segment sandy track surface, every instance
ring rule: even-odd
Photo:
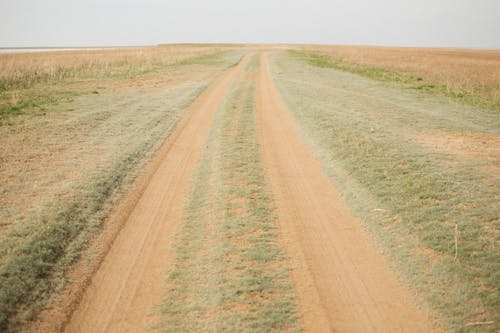
[[[378,251],[365,231],[349,212],[339,194],[333,187],[321,166],[304,143],[291,117],[285,110],[278,96],[268,69],[266,56],[262,55],[256,90],[256,107],[264,158],[275,195],[279,221],[288,250],[296,268],[293,273],[301,303],[304,324],[307,330],[313,332],[429,332],[433,330],[425,313],[419,311],[412,302],[412,295],[398,280],[395,274],[390,270],[388,262]]]
[[[189,190],[192,176],[208,134],[213,116],[241,69],[249,59],[245,58],[197,99],[187,110],[183,118],[158,154],[159,165],[151,176],[149,184],[138,201],[101,265],[66,328],[65,332],[144,332],[155,322],[154,306],[160,302],[165,292],[165,274],[170,256],[170,246],[173,234],[181,218],[185,198]]]
[[[256,114],[266,170],[272,186],[282,237],[294,267],[292,274],[297,289],[300,316],[307,332],[429,332],[434,330],[426,314],[415,307],[409,290],[400,283],[386,260],[378,251],[365,231],[350,213],[318,162],[305,144],[293,121],[281,102],[269,73],[266,55],[262,53],[255,91]],[[248,57],[213,85],[190,106],[176,129],[157,155],[158,166],[151,175],[149,183],[137,202],[124,226],[96,274],[66,328],[66,332],[145,332],[157,321],[155,307],[165,296],[165,274],[172,257],[172,238],[179,223],[195,169],[208,135],[215,112],[227,94],[232,84],[247,61]]]

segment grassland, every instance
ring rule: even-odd
[[[18,54],[0,54],[0,125],[8,125],[12,120],[13,116],[21,114],[41,115],[45,114],[51,105],[72,101],[76,97],[87,94],[99,94],[99,85],[91,85],[97,80],[112,80],[130,78],[149,73],[161,72],[171,66],[187,65],[194,63],[204,63],[215,60],[220,53],[232,49],[232,47],[192,45],[190,46],[162,46],[142,48],[78,51],[53,52]]]
[[[336,70],[323,55],[293,53],[276,55],[273,64],[274,78],[289,108],[334,182],[367,228],[377,235],[380,246],[396,263],[404,278],[424,296],[429,307],[441,314],[441,323],[447,331],[496,331],[499,326],[499,266],[498,240],[500,201],[498,190],[500,151],[498,114],[490,110],[458,105],[442,98],[367,79],[361,76]]]
[[[500,256],[498,251],[500,211],[500,76],[498,51],[481,51],[309,46],[296,47],[285,53],[286,46],[272,47],[270,68],[279,91],[309,144],[352,209],[405,280],[437,315],[443,330],[494,332],[500,330]],[[174,127],[185,108],[223,71],[236,63],[250,47],[184,44],[121,50],[74,51],[0,56],[0,332],[22,331],[67,283],[66,272],[82,257],[92,252],[88,244],[101,232],[105,218]],[[216,116],[175,243],[173,264],[167,279],[168,293],[160,309],[164,320],[158,324],[163,331],[299,331],[297,306],[289,276],[288,261],[280,245],[273,205],[261,159],[253,110],[253,82],[258,59],[254,57]]]
[[[215,53],[228,49],[222,46],[186,45],[181,46],[169,45],[153,47],[101,50],[53,52],[14,54],[0,54],[0,91],[25,88],[41,82],[45,83],[56,82],[70,78],[81,80],[88,78],[105,77],[120,75],[136,75],[140,73],[148,72],[195,57],[209,53]]]
[[[240,81],[219,111],[186,209],[186,216],[177,235],[175,248],[176,258],[167,278],[169,289],[161,309],[165,317],[160,327],[166,332],[199,332],[206,331],[229,332],[292,332],[298,330],[293,294],[288,277],[289,268],[278,240],[271,198],[261,164],[260,151],[257,141],[253,105],[252,82]],[[251,72],[257,65],[257,57],[246,68]]]
[[[457,102],[475,105],[500,111],[500,51],[440,49],[410,48],[379,47],[345,46],[307,46],[303,48],[310,61],[321,67],[331,67],[362,75],[374,79],[402,84],[408,88],[447,97]]]
[[[166,48],[154,58],[147,58],[148,50],[126,50],[125,54],[134,54],[133,59],[121,58],[122,51],[107,51],[90,55],[86,52],[71,54],[64,53],[27,55],[25,59],[36,59],[33,73],[30,67],[19,67],[30,79],[26,81],[16,81],[15,76],[5,79],[10,82],[3,94],[22,96],[19,101],[4,101],[3,107],[8,111],[7,120],[0,128],[1,179],[0,250],[0,331],[19,331],[24,324],[34,319],[37,313],[66,283],[65,272],[78,258],[89,240],[98,233],[107,214],[146,162],[172,130],[185,107],[223,70],[237,62],[242,54],[218,52],[214,49],[199,47],[198,51]],[[60,76],[42,75],[38,67],[52,57],[62,57],[55,63],[70,74]],[[58,100],[60,89],[64,89],[70,97]],[[40,108],[40,96],[49,98]],[[13,107],[19,107],[17,114],[12,114]],[[109,71],[116,71],[116,76],[109,76]],[[156,67],[155,61],[160,61],[165,61]]]

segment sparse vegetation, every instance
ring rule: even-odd
[[[232,79],[239,75],[215,117],[174,242],[172,262],[166,281],[167,294],[158,309],[162,316],[157,328],[167,332],[192,331],[300,332],[300,310],[290,278],[289,260],[283,251],[270,190],[261,158],[254,109],[254,85],[257,71],[262,69],[256,55],[240,71],[221,77],[222,71],[236,64],[247,50],[261,48],[224,44],[201,45],[186,44],[127,49],[59,52],[18,55],[0,54],[0,332],[14,332],[30,326],[51,299],[67,286],[66,275],[83,254],[89,254],[106,218],[147,162],[171,132],[183,111],[215,78],[222,78],[197,105],[216,105]],[[286,51],[282,44],[267,52],[271,72],[282,97],[312,149],[347,202],[404,279],[437,317],[444,330],[463,332],[497,332],[500,328],[500,255],[498,251],[500,211],[500,84],[498,51],[432,50],[319,46],[299,46]],[[274,87],[270,100],[255,95],[263,113],[276,110]],[[316,277],[310,268],[294,267],[298,274],[307,273],[306,282]],[[324,228],[329,228],[330,214],[325,214]],[[269,87],[267,74],[260,87]],[[292,234],[286,241],[300,241]],[[307,213],[296,217],[307,221]]]
[[[329,69],[338,67],[323,56],[292,52],[294,60],[286,57],[277,57],[274,66],[275,78],[285,100],[309,139],[330,175],[365,225],[377,235],[384,248],[398,263],[405,276],[443,316],[442,323],[452,331],[495,331],[499,326],[498,307],[500,257],[497,249],[500,209],[498,191],[498,149],[498,119],[491,113],[468,107],[457,108],[444,102],[427,97],[416,103],[415,93]],[[489,325],[474,327],[466,323],[491,321]],[[434,145],[427,142],[425,137],[442,138]],[[296,61],[305,61],[313,66],[306,67]],[[480,149],[484,145],[490,146],[491,150]],[[378,77],[386,71],[373,74]]]
[[[329,67],[361,75],[373,79],[400,84],[407,88],[443,96],[458,102],[500,111],[500,53],[496,51],[474,51],[390,48],[326,46],[318,46],[316,47],[307,47],[303,50],[296,50],[290,51],[301,56],[311,64],[320,67]]]
[[[62,103],[68,103],[73,101],[75,97],[90,93],[84,90],[63,90],[55,88],[50,89],[38,89],[35,91],[31,91],[13,92],[10,101],[6,103],[0,103],[0,125],[12,125],[12,117],[24,114],[37,115],[44,115],[49,111],[50,107]]]
[[[199,65],[213,65],[224,62],[222,55],[227,49],[202,46],[183,48],[176,48],[172,46],[115,50],[91,51],[54,52],[43,54],[0,54],[0,126],[12,124],[12,116],[24,114],[37,115],[43,115],[49,110],[51,106],[66,102],[71,102],[73,98],[86,94],[98,94],[99,90],[92,87],[91,83],[95,81],[124,79],[131,78],[150,73],[158,73],[174,66]]]
[[[31,227],[28,234],[23,236],[27,238],[25,243],[17,249],[11,249],[10,254],[7,259],[0,268],[0,328],[4,331],[9,331],[28,320],[32,320],[36,312],[54,290],[61,287],[64,282],[63,273],[76,259],[82,246],[99,228],[113,201],[131,173],[150,149],[152,142],[148,142],[145,146],[126,156],[115,164],[108,172],[92,183],[78,195],[44,212],[37,224]]]
[[[25,91],[26,100],[17,101],[19,115],[9,119],[12,124],[1,128],[0,141],[2,194],[0,201],[0,332],[17,331],[26,323],[32,320],[54,293],[61,290],[66,282],[64,274],[79,256],[86,243],[99,231],[106,215],[144,164],[169,134],[182,112],[204,89],[215,73],[232,65],[240,58],[239,54],[224,55],[211,53],[199,56],[176,66],[170,65],[159,72],[141,74],[140,79],[147,92],[129,88],[125,78],[99,79],[94,78],[88,88],[67,85],[68,91],[54,91],[55,87],[64,87],[65,83],[57,82],[48,85],[36,84]],[[177,72],[181,65],[182,71],[173,82],[163,80]],[[198,67],[196,74],[191,75],[190,68]],[[32,112],[36,112],[38,117],[32,117]],[[190,82],[197,77],[198,83]]]
[[[252,86],[249,82],[238,84],[224,106],[220,109],[202,162],[197,177],[175,245],[176,258],[168,276],[168,294],[162,306],[164,319],[160,326],[166,332],[216,331],[221,332],[291,332],[298,331],[293,294],[289,280],[287,263],[277,238],[276,222],[260,159],[260,152],[256,138]],[[248,65],[253,68],[255,60]]]
[[[194,61],[189,59],[201,59],[208,55],[213,58],[215,54],[231,48],[225,47],[215,47],[200,45],[183,46],[166,45],[153,47],[121,49],[53,52],[18,54],[0,54],[0,93],[11,90],[28,88],[38,83],[59,83],[64,80],[71,79],[80,81],[88,79],[133,76],[163,69],[170,65]]]

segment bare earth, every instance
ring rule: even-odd
[[[305,143],[280,100],[268,70],[266,53],[262,53],[255,92],[256,116],[267,174],[272,186],[283,241],[294,266],[292,275],[299,297],[299,313],[306,332],[429,332],[435,330],[426,313],[417,309],[410,291],[398,281],[388,262],[378,251],[367,234],[348,210],[340,196]],[[182,210],[215,112],[226,96],[232,84],[247,61],[247,57],[201,95],[185,113],[184,118],[157,155],[157,168],[152,172],[149,183],[141,195],[67,326],[65,332],[146,332],[155,321],[155,307],[165,295],[165,272],[173,254],[171,247],[172,237],[182,217]]]
[[[349,211],[317,161],[304,143],[290,116],[285,110],[279,98],[268,70],[266,58],[263,54],[256,93],[258,118],[261,125],[261,139],[265,159],[276,198],[281,226],[288,240],[290,255],[295,258],[301,258],[301,271],[295,273],[304,302],[305,320],[310,331],[367,332],[428,332],[432,329],[425,314],[417,310],[411,302],[411,294],[400,284],[384,258],[372,244],[371,240]]]
[[[183,119],[159,153],[160,163],[151,178],[148,186],[143,193],[94,278],[67,327],[65,332],[142,332],[155,323],[155,318],[153,314],[154,306],[160,302],[163,297],[165,270],[170,257],[169,248],[172,236],[180,220],[184,201],[190,186],[191,177],[199,159],[202,146],[206,140],[213,116],[241,68],[247,60],[243,60],[238,66],[232,69],[198,98],[186,112]]]

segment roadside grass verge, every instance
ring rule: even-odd
[[[287,260],[279,244],[270,193],[267,188],[261,163],[254,118],[252,84],[240,82],[217,114],[203,159],[197,173],[196,179],[174,247],[176,257],[167,278],[168,292],[160,308],[164,319],[158,326],[165,332],[197,332],[206,331],[229,332],[292,332],[299,331]]]
[[[32,320],[37,312],[47,299],[49,295],[64,284],[64,272],[77,258],[82,247],[99,228],[112,204],[116,199],[120,189],[127,183],[128,177],[144,156],[149,147],[144,148],[128,155],[122,160],[117,162],[105,175],[96,180],[85,189],[82,194],[47,210],[37,223],[36,232],[31,231],[31,235],[22,235],[30,238],[24,245],[10,253],[10,258],[0,269],[0,327],[4,332],[14,331],[26,321]]]
[[[406,88],[422,92],[426,94],[431,94],[446,97],[456,102],[491,109],[500,112],[500,97],[494,88],[484,85],[472,85],[454,86],[438,83],[432,80],[426,78],[419,73],[405,72],[364,65],[346,61],[340,57],[336,57],[320,52],[293,50],[288,50],[291,54],[302,59],[311,65],[322,68],[332,68],[360,75],[364,77],[384,82],[393,83],[400,85]]]
[[[363,104],[363,100],[353,100],[347,89],[364,89],[372,95],[387,96],[387,91],[376,91],[382,88],[363,79],[330,70],[319,75],[320,69],[303,65],[299,61],[312,62],[301,55],[292,54],[295,59],[278,55],[273,64],[273,76],[284,99],[333,181],[340,190],[350,206],[367,228],[375,234],[386,254],[393,258],[403,276],[426,300],[430,307],[441,314],[440,323],[450,331],[470,331],[493,332],[499,329],[500,255],[498,248],[500,221],[499,181],[494,176],[496,162],[478,158],[473,159],[430,150],[407,137],[408,133],[430,131],[441,134],[459,130],[465,133],[479,133],[478,124],[484,124],[483,133],[495,133],[494,125],[482,120],[472,123],[456,114],[457,122],[447,127],[444,122],[436,124],[428,110],[437,106],[423,104],[418,108],[405,109],[404,105],[399,107],[386,103],[383,98],[367,100],[372,103]],[[363,86],[347,80],[364,80]],[[314,66],[328,70],[330,66]],[[475,117],[485,116],[479,111]],[[441,112],[454,112],[443,108]]]
[[[101,229],[102,224],[115,203],[119,200],[145,163],[161,145],[172,129],[186,107],[200,94],[205,90],[206,86],[198,83],[172,88],[172,92],[151,93],[147,97],[154,98],[154,102],[132,99],[135,104],[121,105],[131,109],[121,112],[119,106],[113,109],[107,107],[103,112],[112,116],[103,124],[99,123],[100,112],[88,114],[86,110],[79,111],[82,117],[68,124],[74,130],[73,125],[89,122],[86,126],[96,130],[86,133],[74,132],[81,144],[74,147],[69,142],[62,150],[81,149],[97,138],[106,141],[101,145],[99,139],[93,148],[106,155],[111,160],[93,161],[97,164],[102,163],[105,167],[96,166],[87,173],[83,172],[73,178],[71,188],[64,188],[65,180],[59,180],[59,192],[53,198],[57,201],[43,202],[41,212],[27,216],[26,220],[16,221],[10,232],[2,235],[0,270],[0,332],[17,332],[35,318],[37,314],[67,283],[65,273],[75,262],[86,248],[88,243]],[[87,107],[101,106],[106,108],[105,101],[92,101]],[[46,142],[41,140],[41,150],[50,148],[53,138]],[[67,124],[64,119],[53,130],[64,129]],[[161,96],[171,97],[172,101],[162,101]],[[18,208],[28,212],[32,207],[27,206]],[[233,55],[224,64],[232,65]],[[104,124],[107,132],[100,131]],[[119,138],[114,138],[113,133],[118,133]],[[122,131],[127,131],[127,135],[121,135]],[[35,127],[34,137],[38,134]],[[86,137],[89,133],[95,136]],[[74,161],[77,165],[82,161]],[[27,158],[23,155],[18,158]],[[22,162],[18,167],[23,167]],[[19,130],[17,126],[12,127]]]
[[[51,110],[50,106],[70,102],[75,98],[82,95],[97,94],[101,92],[99,81],[104,80],[118,80],[132,78],[154,73],[161,73],[174,67],[202,65],[207,66],[220,66],[226,64],[225,56],[229,51],[219,51],[213,52],[205,50],[209,53],[192,55],[177,60],[167,59],[163,61],[158,60],[153,62],[145,61],[137,63],[120,62],[90,66],[86,65],[74,68],[60,67],[55,73],[49,72],[43,72],[37,73],[27,72],[11,78],[0,79],[0,125],[11,125],[13,117],[20,115],[31,115],[35,116],[44,115]],[[94,87],[82,88],[77,84],[95,82]]]

